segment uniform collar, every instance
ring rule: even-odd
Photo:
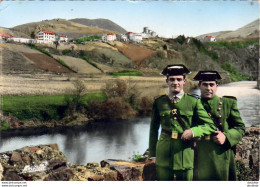
[[[184,91],[182,90],[177,94],[176,95],[172,93],[168,93],[169,98],[172,99],[175,97],[178,97],[180,100],[184,94]]]

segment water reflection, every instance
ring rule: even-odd
[[[25,136],[17,136],[1,137],[0,146],[0,152],[9,151],[21,148],[25,146],[47,144],[51,144],[55,143],[58,144],[60,149],[72,164],[85,164],[89,162],[99,162],[105,159],[122,159],[127,160],[135,153],[143,154],[148,147],[148,142],[150,117],[144,118],[137,118],[130,120],[126,120],[114,122],[101,123],[96,123],[84,129],[58,129],[60,131],[46,132],[32,136],[27,135]],[[250,95],[245,94],[237,96],[238,106],[241,116],[247,127],[255,125],[259,127],[260,117],[259,111],[260,107],[260,96],[259,91]],[[191,93],[200,95],[198,88]],[[227,90],[228,94],[231,90]]]
[[[99,162],[105,159],[122,159],[127,160],[135,153],[143,154],[148,147],[148,140],[150,117],[147,118],[137,118],[129,120],[105,123],[96,123],[87,128],[79,130],[74,129],[68,130],[64,130],[61,132],[51,133],[38,136],[13,137],[5,138],[2,137],[1,141],[0,152],[12,150],[27,146],[45,144],[57,143],[60,149],[72,164],[85,164],[89,162]]]

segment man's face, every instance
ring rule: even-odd
[[[167,80],[166,81],[169,88],[169,92],[176,94],[180,92],[183,88],[186,82],[187,81],[183,78],[185,77],[181,75],[178,75],[174,76],[169,76]]]
[[[204,98],[209,99],[211,98],[216,94],[218,85],[215,81],[203,81],[199,84],[199,88],[201,92],[201,97]]]

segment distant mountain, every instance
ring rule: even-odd
[[[254,38],[259,37],[259,19],[256,20],[234,31],[223,31],[211,33],[201,35],[196,37],[196,38],[200,39],[207,35],[215,36],[216,40],[232,40],[246,38]]]
[[[113,22],[107,19],[91,19],[81,18],[78,18],[69,20],[70,21],[84,25],[90,27],[95,27],[101,29],[108,30],[116,32],[123,34],[127,32],[125,29]]]
[[[37,32],[41,30],[46,30],[58,33],[59,34],[65,34],[70,38],[79,38],[79,37],[91,35],[96,34],[101,34],[109,32],[114,32],[111,30],[107,30],[94,27],[87,26],[63,19],[54,19],[50,20],[45,20],[38,22],[29,23],[17,26],[10,28],[15,37],[25,37],[29,38],[31,37],[35,37]]]

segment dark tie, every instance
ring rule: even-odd
[[[174,104],[178,103],[179,99],[177,96],[174,96],[173,101]]]

